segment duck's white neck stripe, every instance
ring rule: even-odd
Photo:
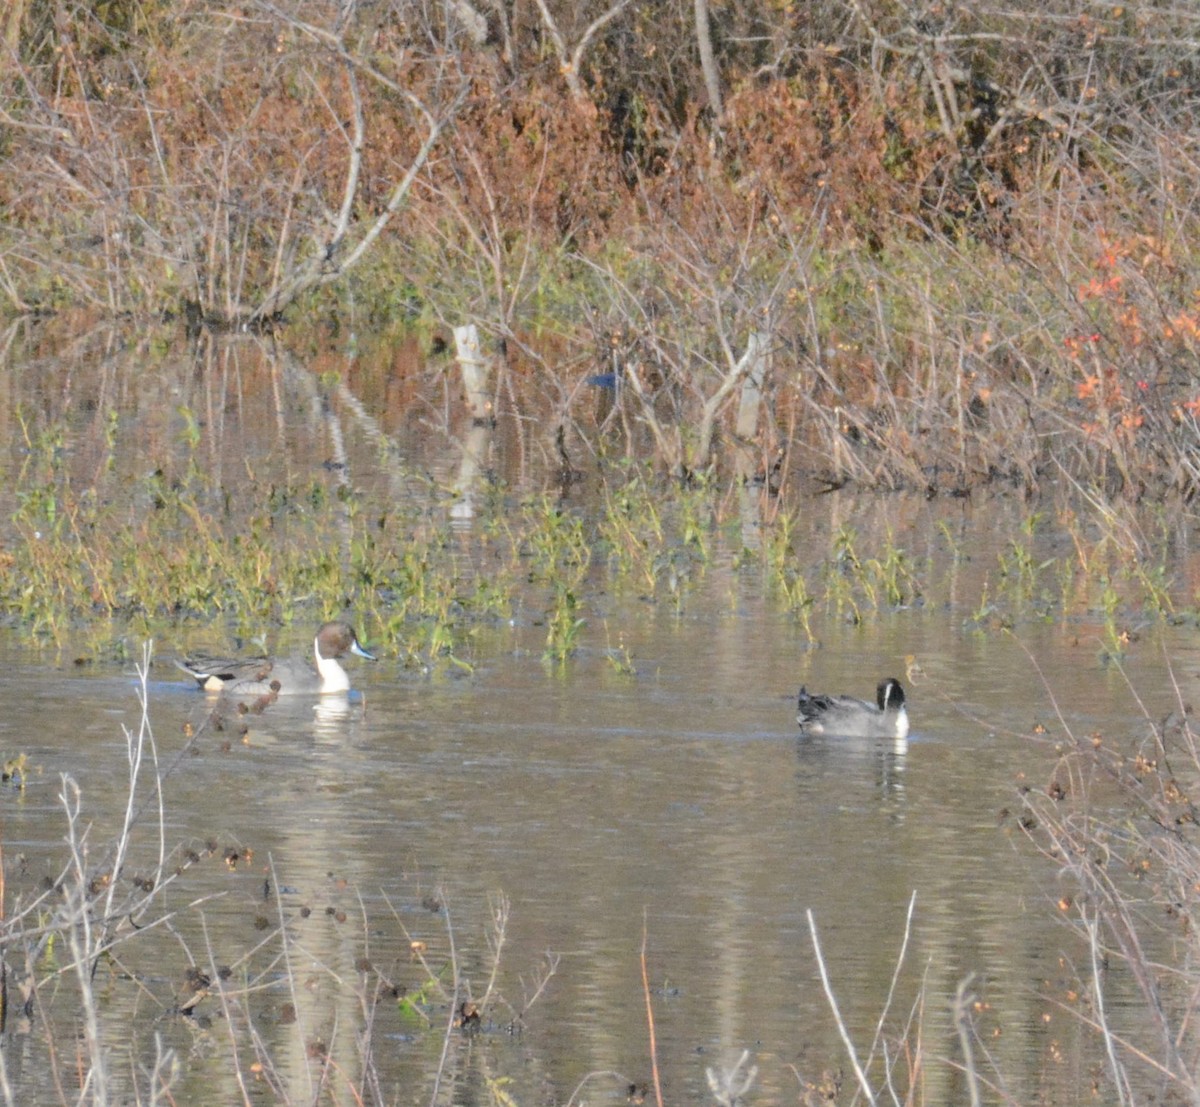
[[[314,641],[314,652],[317,669],[321,679],[320,691],[324,693],[331,692],[344,692],[349,690],[350,684],[348,676],[335,657],[327,658],[322,655],[320,647],[320,640],[318,636]]]

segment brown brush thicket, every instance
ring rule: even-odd
[[[1056,743],[1060,757],[1051,778],[1024,789],[1020,824],[1030,841],[1052,862],[1058,876],[1057,909],[1066,926],[1077,934],[1086,955],[1072,965],[1078,1011],[1104,1044],[1108,1062],[1106,1078],[1126,1103],[1134,1100],[1130,1090],[1149,1074],[1162,1083],[1165,1100],[1194,1101],[1200,1093],[1200,1044],[1196,1032],[1197,893],[1200,888],[1200,853],[1197,849],[1197,786],[1200,782],[1200,748],[1186,705],[1148,728],[1145,735],[1126,741],[1098,733],[1086,736],[1066,733]],[[1142,1018],[1131,1020],[1110,995],[1120,986],[1139,999]]]
[[[10,310],[185,317],[195,326],[275,325],[304,318],[318,289],[355,289],[355,304],[483,325],[513,360],[534,366],[560,400],[556,422],[592,434],[579,399],[598,364],[636,386],[617,390],[615,404],[678,473],[722,461],[751,334],[768,335],[772,352],[759,443],[763,457],[819,483],[961,492],[995,480],[1035,492],[1049,475],[1085,481],[1107,495],[1194,493],[1199,392],[1191,380],[1200,316],[1191,243],[1195,238],[1197,14],[1167,2],[1082,10],[1078,5],[728,4],[709,8],[710,73],[693,4],[543,3],[226,4],[13,4],[2,27],[10,58],[0,82],[0,289]],[[716,408],[716,438],[688,436]],[[552,362],[533,336],[555,332]]]

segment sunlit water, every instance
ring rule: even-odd
[[[481,1033],[457,1037],[444,1077],[459,1103],[475,1102],[479,1081],[506,1076],[519,1103],[563,1102],[590,1072],[588,1101],[615,1101],[652,1078],[639,950],[644,943],[661,1079],[671,1102],[704,1100],[706,1071],[749,1049],[759,1070],[754,1102],[795,1102],[800,1085],[834,1069],[853,1080],[819,977],[807,912],[811,910],[840,1016],[865,1058],[887,998],[915,895],[911,935],[885,1031],[893,1047],[922,986],[927,1102],[957,1102],[963,1093],[940,1057],[958,1058],[947,1009],[959,983],[972,974],[977,1018],[1000,1071],[1023,1100],[1086,1101],[1072,1015],[1056,1007],[1070,976],[1058,960],[1079,951],[1053,917],[1054,878],[1004,817],[1022,773],[1037,781],[1049,773],[1048,753],[1025,737],[1038,722],[1059,726],[1030,658],[1012,637],[963,632],[946,613],[895,612],[866,629],[824,624],[820,651],[806,651],[792,622],[714,583],[677,618],[635,601],[610,606],[638,670],[629,677],[592,652],[557,674],[540,663],[536,627],[497,632],[474,676],[429,681],[388,664],[354,664],[359,696],[322,719],[308,702],[277,706],[198,737],[181,760],[185,723],[202,724],[210,702],[160,663],[149,686],[150,716],[165,777],[166,846],[202,854],[140,923],[173,908],[172,930],[128,941],[97,981],[118,1058],[130,1028],[144,1057],[156,1033],[183,1057],[185,1090],[233,1080],[219,998],[204,999],[202,1022],[172,1014],[189,963],[235,964],[287,915],[299,993],[294,1024],[277,989],[246,1000],[282,1079],[295,1095],[305,1088],[304,1043],[322,1039],[355,1079],[354,1035],[367,1021],[354,993],[375,987],[362,957],[390,983],[413,990],[424,978],[407,945],[424,940],[435,968],[448,959],[449,934],[475,997],[488,986],[490,913],[505,895],[511,906],[496,986]],[[65,860],[60,773],[80,783],[94,850],[103,849],[121,813],[128,771],[122,728],[139,723],[132,672],[78,670],[8,645],[0,685],[3,747],[23,750],[41,772],[4,802],[7,897],[30,896]],[[909,689],[914,729],[908,743],[797,738],[792,697],[798,682],[865,693],[915,651],[925,672]],[[1098,665],[1094,648],[1049,626],[1021,632],[1070,725],[1119,733],[1145,726],[1120,675]],[[431,1002],[432,1029],[402,1018],[390,993],[374,1013],[375,1056],[389,1101],[416,1102],[430,1094],[448,1008]],[[7,1061],[27,1103],[55,1100],[29,1033],[10,1039]],[[1152,646],[1130,664],[1143,694],[1167,711],[1170,694]],[[141,816],[134,868],[151,869],[157,846],[153,808]],[[555,976],[512,1032],[548,951],[560,958]],[[232,847],[244,853],[234,869],[221,856]]]
[[[143,1086],[156,1057],[173,1050],[176,1102],[314,1101],[321,1057],[329,1058],[330,1102],[350,1102],[352,1087],[388,1103],[441,1102],[486,1103],[500,1090],[520,1105],[626,1101],[630,1088],[652,1088],[655,1058],[667,1103],[709,1101],[706,1070],[729,1069],[744,1049],[758,1073],[747,1103],[788,1104],[833,1078],[849,1103],[856,1081],[839,1022],[878,1088],[885,1055],[902,1090],[915,1063],[925,1104],[967,1102],[950,1004],[962,986],[977,1033],[973,1064],[1003,1092],[984,1088],[986,1102],[1087,1103],[1104,1064],[1071,1009],[1082,950],[1054,907],[1062,889],[1017,826],[1018,788],[1049,781],[1053,738],[1067,729],[1127,737],[1176,706],[1175,678],[1188,694],[1200,667],[1190,629],[1146,627],[1119,667],[1105,661],[1099,623],[1018,612],[1013,634],[973,618],[1004,544],[1019,533],[1026,506],[824,498],[795,540],[796,559],[820,561],[844,522],[860,528],[863,550],[894,542],[935,588],[902,609],[868,608],[857,626],[834,606],[816,605],[809,629],[782,612],[758,573],[735,570],[722,541],[679,592],[649,599],[596,573],[584,598],[581,649],[562,669],[544,665],[542,612],[528,606],[473,641],[473,672],[447,665],[431,675],[398,666],[394,643],[380,642],[381,662],[349,662],[357,693],[346,701],[278,703],[255,715],[222,714],[166,658],[184,646],[227,644],[192,625],[157,645],[147,695],[162,790],[164,875],[179,871],[98,967],[93,985],[114,1088]],[[140,711],[134,666],[38,651],[12,632],[0,640],[0,749],[28,755],[27,786],[2,793],[6,918],[57,881],[68,862],[63,774],[83,790],[79,824],[92,873],[104,873],[130,794],[126,731],[138,731]],[[435,406],[367,377],[357,390],[368,412],[316,406],[282,374],[225,363],[160,387],[168,399],[128,390],[134,468],[173,448],[179,425],[161,414],[178,401],[206,414],[204,455],[236,472],[235,443],[261,472],[273,463],[299,480],[326,467],[329,409],[345,418],[341,443],[353,474],[396,490],[378,461],[380,433],[449,481],[457,469],[456,439],[419,424]],[[19,945],[5,951],[10,971],[5,1073],[21,1105],[73,1101],[78,1087],[79,986],[62,945],[38,950],[34,975]],[[906,743],[797,737],[796,688],[870,695],[882,676],[906,682],[914,730]],[[149,760],[136,786],[137,820],[120,896],[159,864],[158,801]],[[478,1029],[448,1031],[457,964],[461,999],[485,1000]],[[189,966],[227,977],[183,1016]],[[1139,1001],[1117,968],[1106,977],[1112,1011]],[[1040,557],[1070,546],[1052,527],[1042,530]],[[303,652],[311,630],[299,627],[281,646]],[[494,456],[515,480],[502,428]],[[18,985],[33,978],[42,990],[27,1006]]]

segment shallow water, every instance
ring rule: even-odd
[[[829,496],[814,502],[793,551],[799,565],[820,562],[841,526],[853,525],[864,551],[898,544],[929,587],[921,600],[850,623],[835,605],[815,604],[809,629],[782,612],[758,572],[735,569],[729,537],[714,537],[712,561],[672,594],[589,577],[580,650],[561,670],[543,664],[544,616],[534,599],[517,606],[511,623],[480,627],[471,643],[473,668],[403,669],[397,642],[378,642],[380,663],[349,662],[357,693],[345,701],[276,703],[259,714],[210,716],[213,704],[166,660],[184,647],[227,645],[224,628],[182,627],[163,640],[146,689],[163,791],[166,884],[100,967],[94,985],[115,1088],[173,1049],[179,1103],[318,1098],[316,1055],[331,1058],[334,1102],[363,1083],[362,1041],[369,1040],[380,1102],[431,1102],[439,1071],[442,1102],[473,1105],[502,1090],[519,1103],[620,1102],[653,1079],[641,958],[643,945],[658,1065],[667,1102],[707,1101],[706,1069],[727,1067],[745,1049],[759,1072],[748,1103],[785,1104],[834,1073],[849,1103],[855,1078],[821,980],[808,914],[811,910],[839,1017],[865,1063],[882,1018],[888,1056],[919,1043],[924,1103],[967,1102],[949,1003],[969,979],[981,1069],[1019,1103],[1087,1103],[1102,1061],[1068,1007],[1081,951],[1053,906],[1062,889],[1016,827],[1017,787],[1050,780],[1053,737],[1067,728],[1124,737],[1148,725],[1130,684],[1155,719],[1175,707],[1174,677],[1193,688],[1199,666],[1192,630],[1146,625],[1119,667],[1106,660],[1100,617],[1043,618],[1032,600],[1009,633],[973,616],[1007,542],[1019,536],[1028,506]],[[386,437],[444,484],[456,479],[462,417],[437,424],[432,382],[413,369],[364,371],[325,405],[297,367],[246,357],[136,385],[129,366],[45,391],[50,418],[80,421],[72,465],[100,473],[89,390],[118,396],[131,433],[112,468],[134,474],[180,451],[172,403],[205,413],[201,453],[214,465],[362,485],[398,498],[417,494],[379,454]],[[25,753],[33,769],[24,790],[2,793],[6,917],[44,892],[67,864],[62,773],[80,785],[90,872],[104,872],[127,804],[129,772],[125,731],[139,728],[138,687],[132,665],[41,651],[9,631],[0,636],[0,750]],[[77,987],[63,950],[39,950],[31,1019],[12,1006],[2,1061],[21,1105],[74,1099]],[[905,744],[796,736],[796,687],[870,695],[881,676],[907,682],[914,730]],[[139,814],[123,884],[156,871],[160,839],[151,765],[138,784]],[[464,981],[459,998],[487,999],[478,1031],[446,1033],[455,960]],[[177,1014],[189,965],[230,973],[187,1017]],[[490,456],[515,485],[527,460],[502,422]],[[1110,1010],[1136,1019],[1137,991],[1117,968],[1107,976]],[[408,1014],[394,993],[419,991],[427,977],[412,942],[447,988]],[[1063,531],[1041,529],[1035,560],[1071,547]],[[21,948],[9,947],[10,990],[30,978]],[[271,645],[303,652],[310,630],[298,628]],[[509,909],[494,981],[495,914]],[[608,652],[620,642],[636,672],[622,673]],[[548,956],[557,968],[533,1003]],[[477,524],[458,519],[465,544]],[[737,538],[754,544],[752,520]]]
[[[156,1032],[185,1058],[182,1101],[212,1080],[231,1081],[218,999],[203,1000],[210,1027],[167,1013],[190,963],[235,963],[286,913],[301,990],[296,1028],[281,1012],[285,999],[270,991],[248,1001],[284,1082],[303,1088],[302,1042],[321,1036],[353,1078],[354,1032],[366,1019],[353,993],[375,979],[355,969],[364,956],[392,983],[415,989],[423,979],[404,932],[427,943],[433,964],[446,957],[449,932],[476,998],[487,987],[489,914],[501,892],[511,904],[497,988],[518,1011],[547,950],[560,956],[556,974],[514,1035],[509,1011],[493,1001],[483,1033],[456,1042],[448,1067],[454,1102],[473,1102],[473,1082],[506,1075],[519,1103],[562,1102],[593,1071],[591,1099],[614,1100],[651,1077],[639,954],[644,937],[662,1082],[671,1101],[704,1099],[706,1070],[749,1048],[759,1071],[754,1102],[795,1102],[798,1081],[847,1067],[821,987],[806,912],[812,910],[838,1006],[852,1039],[867,1051],[900,953],[910,896],[916,899],[910,946],[889,1016],[893,1033],[905,1021],[923,977],[926,1050],[955,1057],[946,1008],[960,981],[971,973],[996,1065],[1023,1101],[1069,1102],[1080,1075],[1054,1059],[1078,1031],[1055,1005],[1067,979],[1058,957],[1076,949],[1048,906],[1056,885],[1000,810],[1013,804],[1018,775],[1048,776],[1049,754],[1020,734],[1055,715],[1015,640],[955,631],[946,616],[899,612],[870,629],[825,625],[822,650],[805,653],[794,624],[748,602],[734,611],[718,586],[715,603],[696,595],[685,618],[665,618],[639,601],[611,606],[637,665],[637,677],[620,676],[601,655],[585,655],[561,675],[543,667],[528,627],[499,632],[474,676],[429,682],[385,663],[353,666],[359,696],[319,718],[309,703],[280,703],[221,732],[203,731],[180,761],[184,723],[203,724],[209,701],[159,663],[149,684],[150,717],[165,769],[166,844],[201,853],[141,925],[169,906],[181,912],[171,929],[119,947],[120,970],[102,971],[101,1008],[110,1030],[136,1024],[133,1012],[159,1011],[138,1034],[143,1053]],[[136,684],[127,672],[47,666],[10,641],[2,659],[3,747],[23,749],[42,772],[5,802],[8,897],[32,895],[65,859],[59,773],[80,782],[93,842],[104,843],[120,813],[128,775],[122,727],[137,728]],[[797,682],[869,693],[876,674],[900,668],[900,638],[915,646],[925,675],[909,688],[915,730],[906,744],[796,737],[792,693]],[[1071,725],[1118,733],[1142,726],[1120,678],[1051,626],[1021,633]],[[434,1030],[403,1021],[389,995],[375,1014],[376,1056],[389,1102],[428,1098],[447,1005],[433,1004]],[[6,1060],[25,1104],[55,1100],[46,1074],[25,1066],[12,1038]],[[1151,648],[1129,666],[1143,693],[1170,707]],[[929,1063],[927,1102],[957,1101],[952,1069]],[[156,844],[151,810],[137,832],[134,867],[151,868]],[[220,856],[232,846],[244,853],[233,869]]]

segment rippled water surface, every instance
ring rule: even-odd
[[[849,1103],[855,1081],[838,1020],[864,1063],[920,1064],[924,1103],[967,1102],[950,1003],[965,985],[988,1102],[1088,1103],[1102,1063],[1069,1006],[1082,949],[1058,918],[1055,874],[1017,827],[1018,788],[1046,786],[1056,734],[1135,734],[1174,707],[1199,670],[1191,629],[1145,626],[1120,667],[1104,662],[1098,618],[1041,619],[1032,608],[1009,632],[976,615],[998,557],[1028,514],[1024,505],[838,499],[818,500],[793,543],[799,564],[827,556],[831,534],[853,522],[868,548],[886,534],[933,587],[909,604],[868,610],[857,624],[834,604],[815,604],[807,630],[722,543],[679,593],[648,596],[597,575],[589,582],[579,652],[563,667],[543,663],[544,613],[528,602],[472,639],[472,666],[402,667],[396,641],[376,641],[380,662],[348,662],[357,691],[347,700],[277,702],[259,713],[218,710],[168,660],[186,647],[228,645],[224,628],[188,625],[159,638],[146,690],[161,790],[162,833],[152,761],[142,767],[123,886],[156,873],[161,845],[167,878],[91,982],[115,1085],[172,1049],[177,1103],[319,1100],[317,1058],[330,1058],[328,1102],[348,1103],[364,1081],[363,1042],[371,1044],[371,1098],[393,1103],[442,1102],[619,1102],[653,1082],[652,1042],[667,1103],[708,1101],[706,1070],[727,1067],[746,1049],[759,1072],[748,1103],[785,1104],[838,1079]],[[139,730],[139,686],[132,663],[93,657],[86,648],[37,649],[13,630],[0,639],[0,749],[28,756],[27,787],[3,792],[4,899],[9,918],[43,892],[48,913],[69,858],[64,776],[82,790],[75,830],[91,874],[106,873],[130,793],[126,733]],[[284,373],[223,365],[155,385],[166,399],[107,384],[144,410],[132,453],[145,465],[180,429],[165,413],[178,401],[206,412],[205,436],[222,439],[211,460],[237,470],[227,447],[242,439],[250,465],[341,479],[346,471],[405,495],[378,455],[386,435],[448,482],[456,471],[455,439],[418,426],[436,407],[371,377],[323,406]],[[75,1101],[78,985],[65,948],[11,947],[5,1072],[22,1105]],[[797,737],[796,687],[871,695],[878,679],[893,674],[907,683],[914,730],[906,743]],[[450,1031],[455,964],[462,980],[456,998],[484,1001],[477,1029]],[[1139,1001],[1117,968],[1107,979],[1115,1019]],[[186,1016],[189,965],[209,975],[209,991]],[[303,653],[312,630],[294,627],[270,646]],[[340,419],[338,466],[328,466],[330,412]],[[1042,529],[1042,554],[1071,545],[1052,525]]]
[[[1055,883],[1000,812],[1013,803],[1018,776],[1048,774],[1048,754],[1020,734],[1055,715],[1025,653],[1011,638],[963,633],[943,614],[900,614],[867,631],[830,623],[821,651],[805,651],[794,627],[723,581],[679,618],[633,602],[609,610],[637,664],[637,676],[620,675],[600,654],[585,655],[564,674],[546,670],[522,627],[499,633],[475,675],[430,681],[383,663],[353,667],[360,694],[340,712],[281,702],[244,722],[233,714],[189,743],[183,728],[203,725],[209,702],[160,662],[149,685],[149,713],[165,778],[166,842],[176,864],[198,854],[140,925],[172,909],[180,914],[100,968],[98,987],[110,1034],[132,1024],[145,1052],[156,1033],[186,1059],[186,1088],[233,1080],[223,1050],[220,1000],[204,999],[207,1025],[168,1014],[190,962],[276,977],[250,950],[285,918],[298,992],[291,1000],[270,990],[246,1000],[285,1082],[302,1081],[304,1043],[322,1039],[354,1073],[354,1037],[368,1018],[354,993],[375,987],[365,959],[392,985],[418,989],[424,976],[407,945],[422,940],[435,967],[448,958],[450,938],[476,997],[489,985],[491,916],[505,896],[510,906],[496,986],[511,1007],[492,1002],[484,1032],[455,1040],[447,1071],[455,1102],[473,1102],[489,1076],[511,1076],[520,1102],[564,1102],[588,1073],[604,1071],[587,1098],[614,1101],[651,1077],[639,951],[644,943],[662,1080],[674,1102],[704,1098],[704,1070],[748,1048],[759,1068],[757,1102],[794,1102],[799,1081],[847,1067],[820,983],[806,912],[812,910],[832,987],[850,1035],[866,1051],[887,998],[914,894],[913,928],[889,1018],[900,1027],[923,985],[926,1050],[956,1056],[946,1008],[959,983],[971,973],[998,1066],[1025,1095],[1084,1079],[1055,1058],[1078,1030],[1056,1006],[1066,974],[1058,959],[1075,948],[1047,908]],[[10,642],[0,683],[5,748],[24,750],[41,772],[4,801],[8,896],[29,896],[66,861],[60,773],[79,782],[93,851],[103,850],[121,812],[128,770],[122,729],[138,727],[133,674],[34,656]],[[877,674],[900,669],[914,651],[925,673],[910,689],[914,731],[907,743],[797,738],[791,694],[798,683],[868,692]],[[1096,665],[1094,650],[1049,626],[1022,635],[1072,725],[1120,731],[1142,725],[1119,675]],[[401,1017],[389,992],[371,1015],[387,1098],[410,1102],[429,1097],[447,1005],[433,1003],[434,1030]],[[16,1037],[9,1042],[10,1079],[31,1090],[27,1103],[53,1100],[47,1074],[26,1069]],[[558,957],[557,971],[515,1034],[507,1028],[532,991],[548,951]],[[152,809],[137,830],[134,864],[150,870],[157,846]],[[930,1065],[931,1101],[956,1102],[951,1068]],[[1137,682],[1166,709],[1168,691],[1151,655]]]

